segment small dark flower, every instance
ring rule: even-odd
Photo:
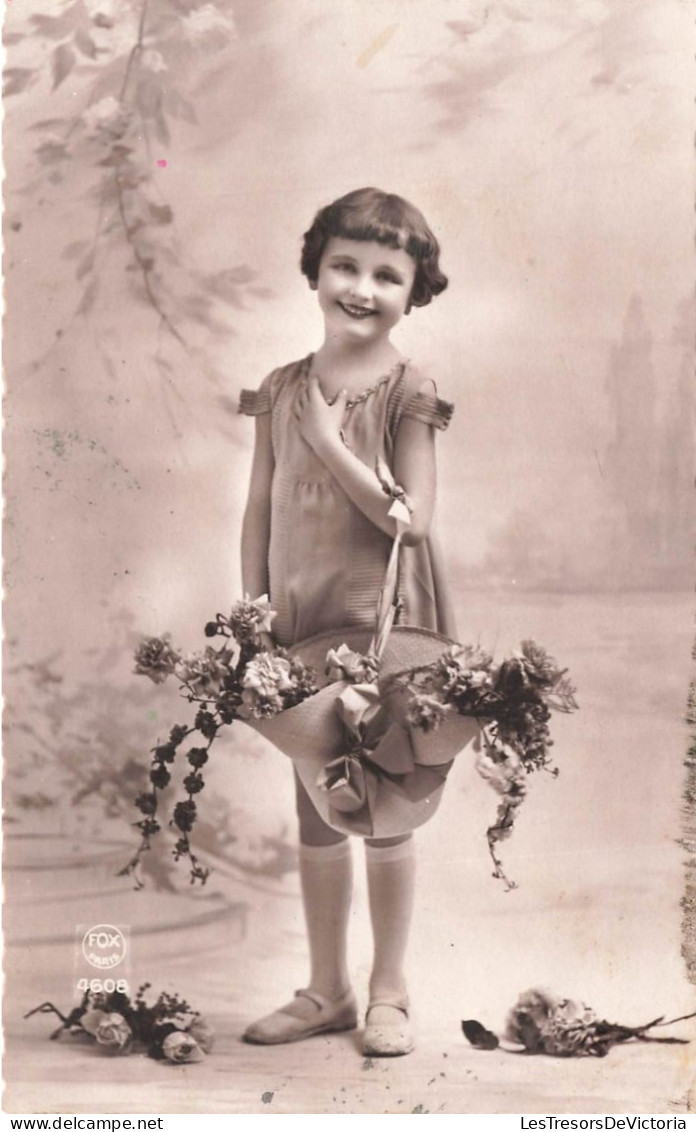
[[[155,795],[151,793],[144,793],[135,798],[135,805],[143,814],[150,815],[154,814],[156,811],[157,803]]]
[[[209,757],[207,749],[203,748],[191,748],[188,752],[186,756],[191,766],[198,769],[207,763]]]
[[[169,783],[171,779],[170,773],[164,765],[160,764],[150,770],[150,779],[153,785],[159,789],[164,789]]]
[[[512,658],[501,662],[495,682],[495,686],[496,690],[506,695],[512,695],[519,694],[525,686],[527,682],[526,674],[523,667],[518,659]]]
[[[205,784],[203,779],[198,775],[191,773],[186,776],[183,780],[184,787],[189,794],[194,794],[199,792],[203,789]]]
[[[142,835],[146,838],[160,831],[161,827],[159,823],[154,818],[146,817],[140,822],[136,823],[137,827],[141,829]]]
[[[174,823],[182,832],[186,833],[190,832],[195,821],[197,812],[195,803],[190,799],[177,803],[174,808],[173,819]]]
[[[219,622],[211,621],[206,623],[204,630],[205,636],[210,638],[216,636],[220,630]]]
[[[198,712],[195,718],[195,727],[203,734],[205,738],[210,739],[214,737],[217,730],[217,726],[215,718],[211,712],[201,709]]]
[[[188,733],[188,728],[180,725],[175,725],[170,732],[169,743],[176,748],[186,737]]]
[[[158,746],[154,750],[153,754],[155,759],[162,763],[170,763],[174,762],[176,755],[176,748],[171,742],[167,744]]]

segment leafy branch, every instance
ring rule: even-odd
[[[155,142],[160,153],[171,147],[171,123],[195,123],[199,116],[187,92],[198,84],[202,64],[219,52],[235,53],[236,31],[229,3],[173,0],[124,0],[117,7],[112,0],[71,0],[58,15],[29,15],[23,30],[5,34],[13,55],[35,58],[37,42],[50,49],[49,97],[60,99],[68,75],[79,98],[70,102],[67,112],[36,121],[29,129],[39,137],[33,148],[33,178],[20,190],[31,196],[70,180],[77,195],[95,208],[93,238],[68,241],[61,255],[75,264],[75,277],[83,292],[68,323],[57,333],[60,338],[78,317],[87,317],[104,287],[107,258],[120,247],[128,256],[124,277],[157,318],[159,326],[189,360],[195,360],[193,326],[218,334],[230,334],[229,307],[244,309],[248,297],[263,297],[269,293],[256,285],[256,273],[242,264],[220,271],[201,271],[185,254],[176,231],[174,210],[161,191],[162,174],[154,172],[168,163],[153,154]],[[46,71],[36,65],[6,68],[6,97],[38,90]],[[159,337],[155,360],[164,376],[170,370]]]

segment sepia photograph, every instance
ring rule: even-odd
[[[4,1113],[289,1115],[662,1114],[664,1128],[683,1129],[696,1107],[696,685],[694,673],[694,10],[677,0],[161,0],[7,0],[4,12]]]

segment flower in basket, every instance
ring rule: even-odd
[[[494,673],[492,657],[477,646],[456,646],[446,652],[436,664],[426,681],[427,686],[446,703],[452,703],[460,714],[480,714],[479,710],[484,694],[493,688]]]
[[[249,717],[260,718],[278,713],[283,707],[282,693],[292,690],[291,665],[286,657],[263,652],[252,659],[248,664],[241,680],[242,688],[242,703],[238,711],[242,718]]]
[[[461,682],[470,679],[473,673],[487,674],[492,666],[492,657],[477,646],[466,646],[456,645],[445,651],[439,660],[434,663],[431,678],[433,683],[447,692]]]
[[[248,597],[234,605],[228,619],[228,624],[234,638],[242,646],[261,647],[261,633],[271,634],[272,630],[272,622],[276,615],[272,609],[267,595],[263,595],[253,601]]]
[[[183,684],[187,685],[195,695],[203,697],[214,696],[220,692],[224,679],[230,675],[229,665],[233,655],[226,649],[218,651],[208,645],[203,653],[192,653],[180,659],[175,666],[175,674]]]
[[[426,732],[437,729],[451,709],[438,697],[424,693],[414,692],[409,701],[406,718],[411,725]]]
[[[270,717],[298,703],[317,691],[314,672],[296,658],[290,656],[285,649],[279,648],[272,652],[261,652],[248,661],[241,679],[242,692],[237,711],[238,717],[242,719]]]

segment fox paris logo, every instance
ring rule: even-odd
[[[100,924],[87,930],[82,941],[82,952],[87,962],[92,966],[101,970],[111,970],[120,964],[125,957],[126,949],[126,940],[120,929],[109,924]]]

